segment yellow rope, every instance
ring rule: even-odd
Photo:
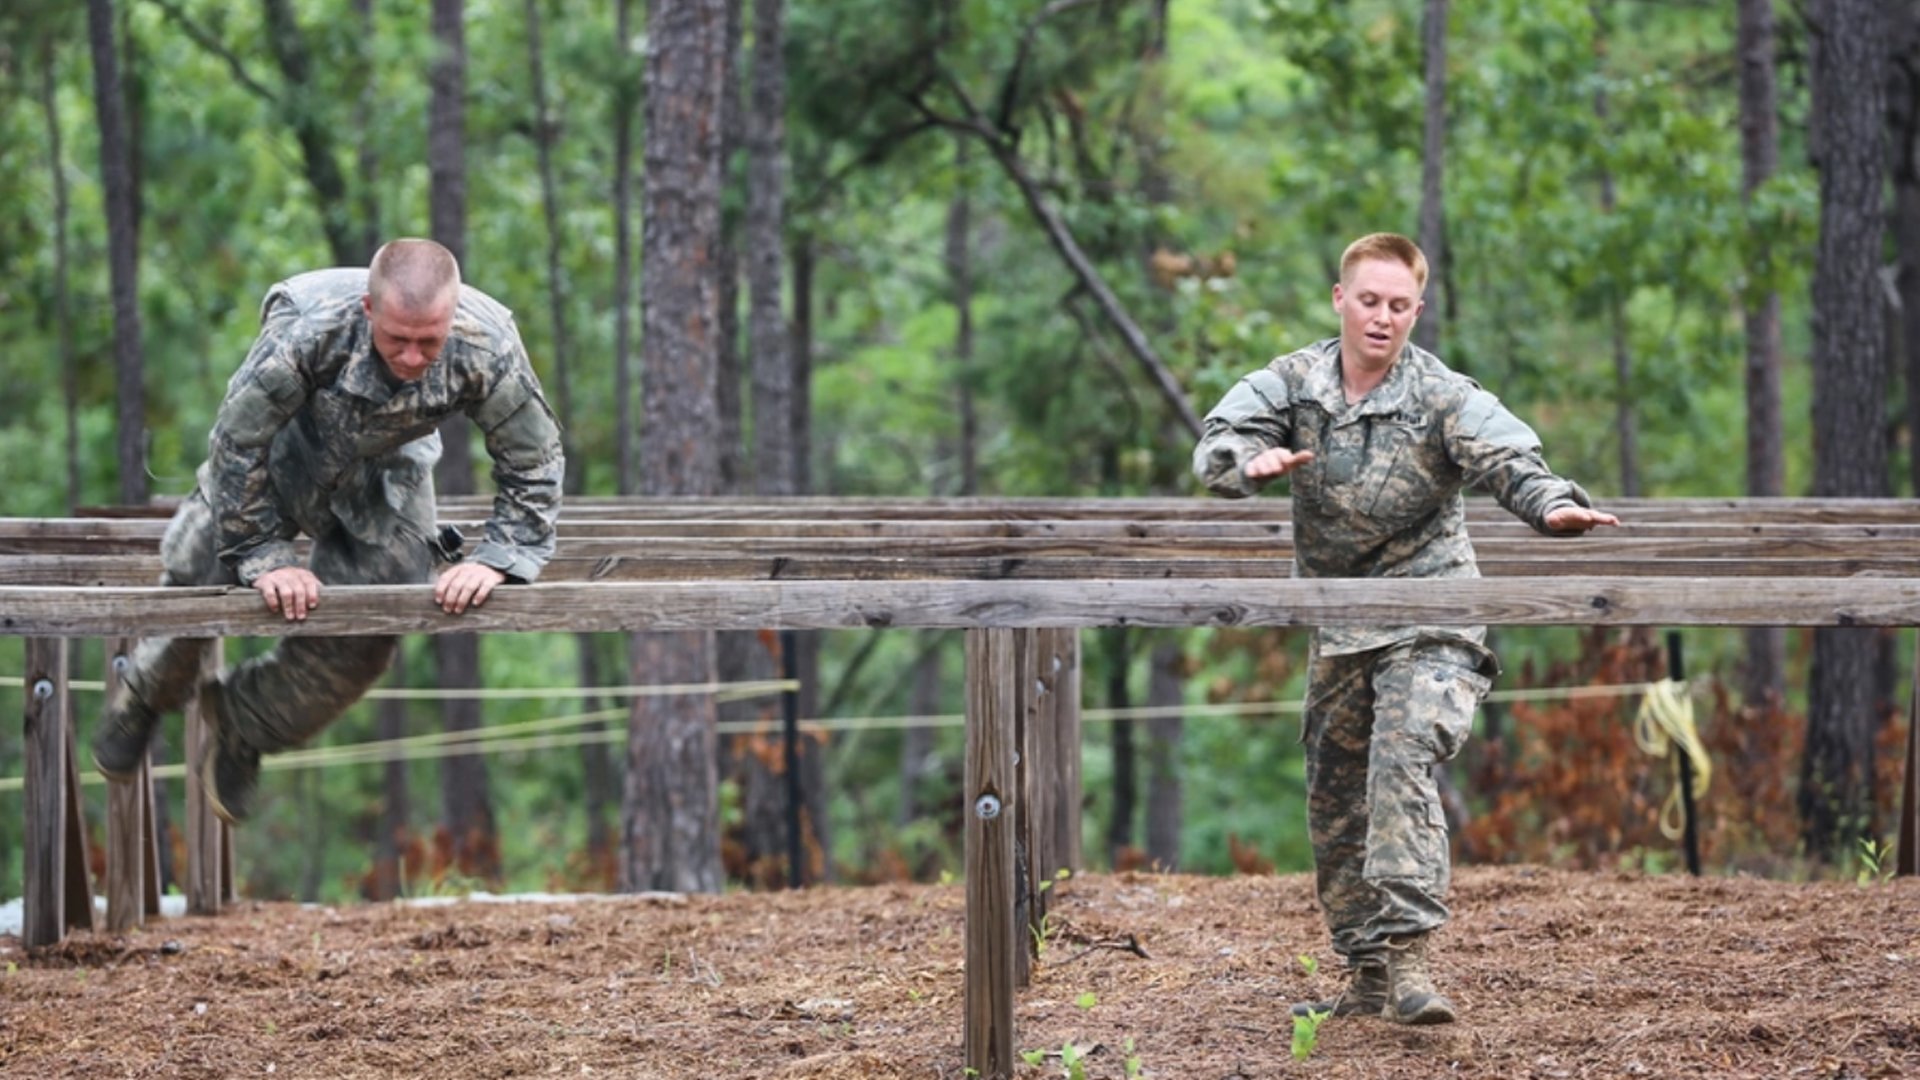
[[[1686,683],[1670,679],[1650,684],[1635,719],[1635,741],[1640,749],[1652,756],[1669,758],[1674,776],[1674,784],[1659,817],[1659,828],[1669,839],[1678,840],[1684,836],[1684,813],[1682,803],[1681,770],[1682,754],[1692,767],[1691,795],[1697,805],[1709,783],[1711,775],[1711,760],[1700,739],[1694,720],[1693,704]]]

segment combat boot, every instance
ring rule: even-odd
[[[1429,1025],[1455,1022],[1456,1012],[1451,1002],[1435,990],[1428,971],[1428,934],[1420,933],[1388,940],[1385,956],[1388,985],[1385,1007],[1381,1015],[1398,1023],[1413,1025]]]
[[[224,821],[231,825],[239,824],[251,815],[258,784],[260,753],[244,740],[239,729],[239,719],[228,709],[222,685],[217,680],[202,683],[199,696],[201,712],[206,728],[198,773],[210,808]]]
[[[1291,1008],[1291,1015],[1303,1017],[1312,1013],[1329,1014],[1338,1017],[1358,1015],[1381,1016],[1387,1001],[1389,985],[1387,969],[1383,961],[1376,956],[1357,959],[1350,967],[1349,983],[1343,991],[1330,1000],[1296,1003]]]
[[[114,688],[109,700],[102,721],[95,731],[90,745],[96,767],[103,776],[113,781],[127,781],[133,779],[141,762],[146,758],[150,741],[160,715],[147,706],[124,680]]]

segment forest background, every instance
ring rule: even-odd
[[[1190,494],[1191,421],[1251,367],[1336,329],[1328,293],[1344,243],[1377,228],[1418,235],[1436,264],[1419,338],[1537,427],[1553,465],[1600,496],[1914,495],[1919,303],[1920,187],[1915,178],[1914,5],[1876,0],[1479,0],[953,0],[654,0],[436,0],[430,5],[360,0],[15,0],[0,18],[0,417],[0,515],[36,516],[186,494],[227,379],[251,342],[264,289],[300,269],[363,262],[382,237],[431,234],[461,252],[468,281],[510,305],[567,431],[573,493],[1083,496]],[[261,816],[236,834],[243,894],[328,900],[467,888],[634,888],[666,883],[634,864],[620,749],[656,706],[555,695],[471,702],[367,701],[324,734],[319,747],[518,724],[553,732],[468,754],[268,772]],[[1083,633],[1087,708],[1154,707],[1152,719],[1094,719],[1086,731],[1086,826],[1092,864],[1222,871],[1308,868],[1297,724],[1304,632],[1114,630]],[[1881,847],[1905,721],[1890,689],[1912,645],[1889,633],[1692,631],[1684,639],[1717,774],[1702,806],[1709,868],[1794,876],[1851,872]],[[932,879],[959,871],[960,635],[847,630],[808,638],[804,652],[808,880]],[[1632,743],[1633,693],[1493,703],[1447,785],[1460,858],[1671,869],[1676,859],[1656,823],[1672,780]],[[530,635],[459,645],[410,639],[390,685],[512,689],[674,681],[615,636]],[[723,737],[713,860],[693,888],[784,881],[777,754],[765,733]],[[1653,633],[1501,630],[1505,690],[1632,684],[1664,673]],[[715,333],[701,356],[670,340],[676,251],[705,250]],[[667,476],[648,440],[692,419],[715,455],[699,476]],[[767,674],[766,640],[723,634],[711,670],[728,679]],[[700,700],[691,722],[763,725],[779,703]],[[0,812],[0,896],[20,888],[20,815]],[[1803,779],[1807,747],[1852,746],[1841,784]],[[460,437],[442,493],[487,488]],[[0,778],[22,772],[18,725],[0,725]],[[96,642],[77,650],[75,677],[97,679],[107,660]],[[23,669],[20,639],[0,637],[0,677]],[[178,761],[178,721],[168,722],[155,761]]]

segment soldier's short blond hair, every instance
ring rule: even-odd
[[[458,262],[449,249],[430,239],[407,238],[393,240],[383,245],[372,258],[369,268],[368,294],[375,307],[388,299],[404,310],[418,312],[430,310],[445,302],[451,293],[456,297],[461,280]]]
[[[1340,279],[1343,284],[1349,283],[1355,266],[1364,261],[1373,260],[1397,262],[1407,267],[1414,274],[1419,289],[1424,290],[1429,272],[1427,259],[1416,243],[1402,235],[1382,232],[1362,236],[1347,247],[1340,260]]]

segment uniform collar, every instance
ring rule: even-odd
[[[1307,350],[1316,355],[1301,388],[1302,396],[1319,404],[1328,414],[1346,421],[1377,415],[1387,415],[1401,412],[1409,396],[1414,378],[1411,369],[1415,366],[1414,347],[1409,343],[1390,369],[1386,378],[1359,402],[1352,406],[1347,405],[1341,381],[1339,360],[1340,348],[1338,337],[1313,343]]]

